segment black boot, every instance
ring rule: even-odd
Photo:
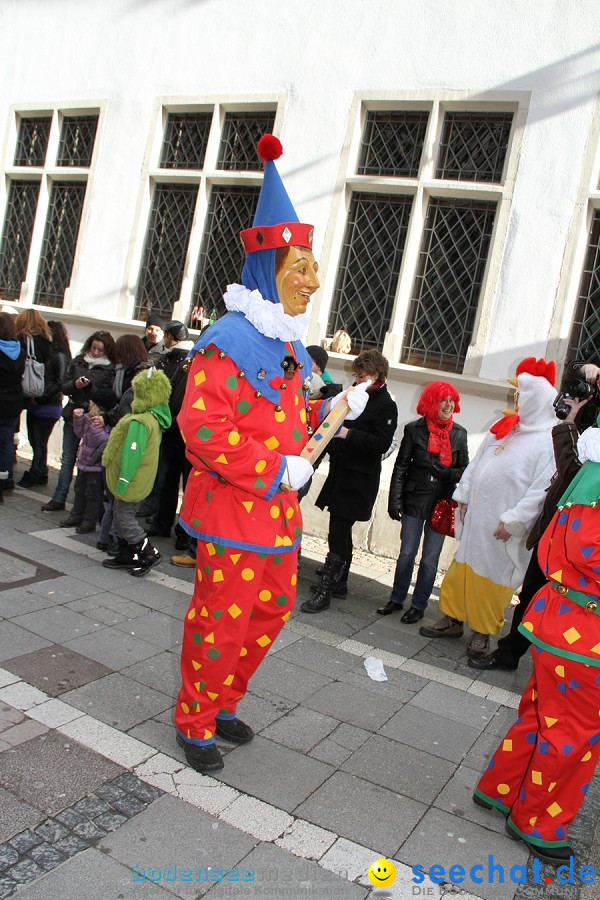
[[[332,553],[329,553],[322,570],[321,582],[310,599],[301,604],[300,608],[303,612],[312,613],[317,613],[329,607],[332,595],[337,583],[347,564],[345,560]]]
[[[102,566],[111,569],[131,569],[133,565],[133,549],[126,541],[119,538],[118,541],[118,551],[116,556],[103,560]]]
[[[142,577],[154,566],[159,563],[162,557],[158,550],[153,546],[147,537],[145,537],[138,545],[129,545],[133,555],[133,565],[129,573],[137,577]]]
[[[336,582],[332,590],[332,597],[343,597],[347,596],[348,590],[348,585],[347,585],[350,568],[350,564],[346,561],[344,561],[344,566],[336,580]],[[321,582],[310,585],[310,590],[314,593],[319,590]],[[325,565],[319,569],[315,573],[321,576],[325,569]]]

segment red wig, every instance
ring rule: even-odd
[[[439,403],[448,397],[454,401],[455,405],[454,412],[460,412],[460,399],[458,391],[450,384],[440,381],[427,384],[424,388],[420,396],[417,407],[417,413],[428,418],[436,418],[438,414]]]

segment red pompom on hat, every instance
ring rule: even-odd
[[[516,369],[516,376],[525,373],[540,377],[545,377],[551,386],[555,386],[556,378],[556,365],[554,361],[546,362],[543,358],[537,359],[534,357],[527,357],[520,362]]]
[[[263,162],[276,160],[280,158],[283,152],[282,144],[277,137],[269,133],[265,133],[259,140],[257,146],[257,152],[260,158]]]

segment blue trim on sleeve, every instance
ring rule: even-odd
[[[281,483],[286,466],[286,461],[285,456],[281,456],[281,463],[278,471],[272,482],[271,486],[268,491],[264,498],[265,501],[271,500],[274,495],[277,491]]]
[[[280,555],[293,552],[297,549],[301,542],[302,538],[297,538],[290,546],[278,546],[278,547],[258,545],[224,537],[209,534],[195,530],[184,521],[183,519],[179,518],[179,523],[185,532],[192,537],[201,540],[206,543],[208,542],[232,548],[270,555]]]

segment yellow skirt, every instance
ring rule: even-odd
[[[476,574],[468,564],[453,561],[442,583],[440,591],[440,610],[443,614],[467,623],[471,629],[480,633],[493,635],[499,633],[505,622],[504,612],[511,600],[514,591],[511,587],[497,584],[485,577]]]

